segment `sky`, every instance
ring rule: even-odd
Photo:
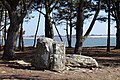
[[[30,36],[35,34],[37,23],[39,14],[37,13],[39,12],[33,12],[31,15],[35,17],[31,19],[27,22],[24,22],[23,26],[24,26],[25,33],[24,36]],[[107,27],[108,23],[106,22],[101,23],[98,21],[96,21],[94,26],[90,34],[97,34],[95,35],[103,34],[101,35],[107,34]],[[40,25],[39,26],[38,35],[44,35],[44,23],[45,19],[44,21],[44,17],[45,16],[41,15]],[[83,35],[85,33],[88,28],[91,21],[90,20],[86,20],[84,23]],[[65,25],[61,26],[58,26],[58,29],[61,35],[66,35],[66,33],[64,29],[65,29]],[[116,34],[115,22],[113,23],[111,23],[111,34]],[[57,35],[57,33],[55,29],[54,30],[54,35]],[[75,30],[73,27],[73,34],[75,34]],[[105,14],[103,12],[100,14]],[[92,18],[91,19],[92,21]]]

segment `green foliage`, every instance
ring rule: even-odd
[[[63,22],[63,24],[67,22],[65,21],[70,21],[70,19],[72,19],[73,27],[76,25],[76,21],[77,11],[78,0],[62,0],[58,2],[60,3],[55,7],[55,9],[53,13],[54,18],[57,23],[57,25],[62,24]],[[84,1],[84,19],[89,19],[93,14],[93,12],[98,8],[96,6],[98,5],[96,3],[99,1],[85,0]]]
[[[59,2],[55,8],[55,9],[53,13],[54,18],[57,23],[57,24],[61,24],[67,22],[65,21],[70,21],[71,18],[72,20],[75,19],[77,14],[76,13],[76,9],[75,5],[76,7],[75,2],[77,1],[73,0],[62,0],[60,1]],[[74,23],[74,21],[71,22]],[[73,24],[73,26],[74,26],[74,25]]]

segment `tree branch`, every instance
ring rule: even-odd
[[[26,15],[27,14],[27,10],[24,10],[24,11],[23,15],[22,13],[18,20],[18,23],[22,23],[21,22]],[[31,0],[27,6],[26,8],[29,10],[30,7],[34,1],[35,0]]]
[[[49,4],[50,7],[55,0],[51,0]]]
[[[24,10],[25,12],[27,10],[25,2],[25,0],[23,0],[23,4]]]
[[[41,11],[42,10],[34,9],[36,10],[45,16],[46,14]]]
[[[50,10],[50,14],[52,11],[58,3],[60,1],[58,0],[57,0],[53,6]],[[51,2],[51,4],[52,4],[52,3]]]
[[[97,17],[100,11],[101,5],[101,0],[99,0],[98,7],[93,19],[87,31],[84,36],[84,39],[83,42],[85,39],[89,34],[93,27]]]
[[[9,3],[5,0],[1,0],[2,2],[2,3],[9,12],[12,11],[12,8]]]

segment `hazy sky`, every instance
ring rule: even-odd
[[[25,36],[28,36],[36,34],[35,33],[37,23],[38,19],[38,12],[33,12],[33,14],[32,15],[36,17],[33,18],[29,20],[31,21],[27,22],[24,22],[24,26],[23,24],[25,32]],[[106,22],[102,23],[101,23],[97,21],[96,22],[92,31],[90,34],[107,34],[107,22],[105,23]],[[42,17],[40,23],[38,35],[44,35],[44,18],[45,17],[41,16]],[[63,26],[59,26],[58,28],[60,32],[61,35],[66,35],[65,32],[64,28],[66,27]],[[90,20],[86,20],[88,21],[85,21],[84,26],[84,33],[85,33],[90,23]],[[115,34],[116,32],[116,28],[114,27],[115,25],[115,23],[112,23],[111,26],[111,34]],[[55,28],[54,31],[55,35],[57,35]],[[73,28],[73,34],[75,34],[75,30]]]

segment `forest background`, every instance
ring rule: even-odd
[[[24,19],[27,23],[33,16],[31,16],[29,15],[33,12],[31,11],[38,11],[39,13],[37,25],[37,29],[36,29],[34,37],[35,37],[33,48],[35,45],[35,43],[39,28],[40,20],[41,22],[45,24],[41,26],[43,27],[44,25],[44,30],[42,30],[42,28],[40,28],[43,32],[44,31],[44,36],[50,38],[54,38],[54,30],[56,30],[62,42],[63,41],[61,37],[61,36],[60,32],[57,27],[63,27],[60,25],[65,25],[65,27],[63,31],[65,30],[68,43],[68,47],[73,47],[71,46],[72,40],[72,35],[75,35],[76,37],[76,41],[74,53],[81,53],[82,49],[82,45],[83,43],[90,33],[92,29],[95,24],[96,20],[100,21],[101,22],[105,22],[107,21],[108,26],[107,31],[106,29],[108,35],[107,44],[107,50],[109,53],[110,49],[110,35],[111,29],[110,31],[111,25],[111,21],[115,21],[116,23],[115,27],[116,27],[116,37],[116,44],[115,48],[120,48],[120,29],[119,27],[120,23],[119,18],[120,20],[119,13],[119,0],[108,0],[110,1],[104,0],[61,0],[18,0],[14,1],[10,0],[1,0],[1,29],[4,29],[4,42],[5,40],[4,49],[4,53],[2,58],[5,59],[14,59],[14,55],[15,55],[14,51],[16,47],[16,42],[19,35],[19,47],[20,51],[22,49],[24,48],[23,41],[23,34],[25,33],[23,30],[23,25]],[[88,21],[85,22],[89,22],[89,20],[89,19],[91,16],[93,17],[91,23],[85,33],[83,29],[85,21],[86,20],[88,20]],[[105,30],[101,27],[102,25],[99,26],[96,27],[100,30],[98,31],[103,31]],[[99,15],[100,11],[104,11],[103,13],[105,14],[106,12],[107,16],[103,15]],[[29,27],[29,29],[26,29],[30,32],[32,32],[33,29]],[[45,20],[41,20],[41,15],[43,15]],[[29,25],[31,26],[35,28],[33,25]],[[7,25],[9,26],[7,29]],[[75,30],[75,34],[73,33]]]

